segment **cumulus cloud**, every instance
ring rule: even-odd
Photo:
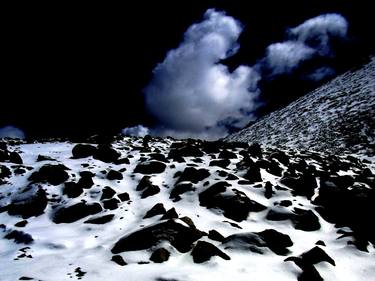
[[[157,65],[153,72],[153,78],[145,89],[145,99],[148,110],[158,120],[158,125],[150,130],[151,134],[164,136],[169,135],[180,138],[193,137],[213,139],[225,136],[234,128],[241,128],[255,119],[255,110],[261,105],[259,99],[260,91],[258,87],[259,82],[264,79],[273,79],[273,76],[288,75],[298,70],[302,63],[316,58],[333,56],[331,42],[333,38],[345,38],[349,24],[341,15],[335,14],[322,15],[308,20],[301,24],[288,30],[285,41],[272,44],[268,46],[264,56],[253,67],[241,65],[231,72],[221,61],[236,53],[239,49],[238,39],[242,31],[242,26],[240,22],[222,12],[210,9],[205,14],[202,22],[194,24],[185,32],[183,42],[175,49],[168,52],[163,62]],[[334,69],[325,65],[317,65],[314,69],[310,69],[303,79],[318,81],[334,74]]]
[[[242,29],[241,25],[236,19],[211,9],[205,13],[203,21],[193,25],[186,31],[183,41],[178,48],[169,51],[164,61],[155,68],[153,79],[145,90],[146,104],[149,110],[157,119],[160,125],[155,129],[157,133],[163,135],[170,134],[174,136],[188,136],[217,138],[226,135],[229,127],[240,127],[245,125],[252,117],[250,113],[255,109],[256,105],[254,101],[257,95],[257,83],[260,77],[256,71],[247,66],[240,66],[231,73],[220,61],[236,53],[239,47],[237,41]]]
[[[288,30],[286,41],[272,44],[267,47],[266,54],[260,63],[262,67],[267,69],[269,75],[289,74],[299,67],[302,62],[310,60],[317,57],[330,57],[335,56],[330,42],[334,39],[342,39],[346,38],[348,30],[348,23],[345,18],[338,14],[325,14],[307,20],[303,23],[295,27]],[[318,70],[314,70],[312,74],[308,74],[306,78],[317,81],[334,74],[334,70],[325,66],[321,66]]]
[[[150,132],[148,128],[141,125],[136,125],[138,126],[124,128],[122,131],[123,135],[130,136],[144,137],[145,136],[149,134]]]
[[[24,139],[25,137],[25,133],[20,129],[13,126],[6,126],[1,128],[0,129],[0,138],[7,138],[5,137],[11,138]]]

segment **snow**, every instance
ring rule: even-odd
[[[204,237],[200,240],[208,241],[232,257],[229,261],[216,257],[202,264],[195,264],[189,253],[181,254],[167,242],[160,244],[171,252],[171,257],[167,262],[160,264],[149,262],[151,252],[147,250],[127,252],[120,254],[128,264],[122,267],[111,261],[111,248],[122,237],[135,231],[159,222],[161,216],[143,219],[146,212],[157,203],[162,202],[167,210],[174,207],[180,217],[187,216],[193,220],[197,228],[208,233],[213,228],[225,236],[245,232],[256,232],[271,228],[289,235],[294,244],[291,248],[292,255],[296,256],[314,247],[317,241],[322,240],[327,244],[324,249],[336,262],[336,268],[324,262],[315,266],[326,280],[370,280],[368,276],[375,276],[375,249],[370,245],[368,253],[361,252],[346,243],[349,238],[337,239],[337,227],[323,220],[315,210],[322,227],[319,231],[307,232],[295,229],[290,221],[269,221],[265,219],[268,210],[275,207],[273,203],[286,199],[292,200],[293,205],[287,208],[299,207],[305,209],[314,209],[309,200],[301,196],[292,197],[289,191],[279,191],[270,199],[264,198],[264,188],[253,188],[255,184],[247,185],[240,185],[235,181],[230,181],[232,187],[244,192],[248,197],[267,207],[265,211],[250,214],[247,220],[237,223],[242,229],[233,227],[225,221],[234,222],[222,216],[219,211],[205,208],[199,205],[198,193],[206,189],[202,184],[208,180],[211,184],[221,180],[216,171],[225,169],[209,166],[210,159],[207,155],[202,157],[203,163],[198,165],[209,170],[212,176],[194,185],[196,191],[183,194],[179,202],[172,202],[169,198],[170,191],[176,181],[173,177],[176,171],[182,171],[192,159],[186,156],[187,163],[174,163],[177,168],[171,169],[168,164],[165,172],[152,176],[152,183],[160,186],[161,192],[142,200],[136,187],[142,175],[132,173],[143,153],[122,148],[133,145],[142,146],[142,139],[125,137],[117,142],[113,146],[125,157],[133,154],[129,164],[116,165],[102,162],[91,157],[82,159],[71,159],[71,152],[74,144],[67,142],[53,142],[41,144],[22,144],[12,147],[20,152],[25,166],[31,166],[36,170],[46,163],[62,163],[69,168],[70,179],[79,178],[79,172],[86,169],[81,164],[89,164],[90,170],[98,175],[94,179],[95,186],[78,198],[70,199],[62,195],[61,189],[64,184],[57,186],[43,185],[50,199],[53,193],[62,198],[69,205],[79,202],[83,199],[88,202],[96,202],[98,198],[94,191],[99,192],[103,186],[109,186],[119,193],[125,192],[129,193],[131,201],[121,203],[117,210],[106,210],[96,216],[106,214],[115,214],[114,220],[102,225],[83,224],[87,217],[72,223],[55,224],[50,220],[53,210],[49,204],[43,215],[28,219],[28,223],[23,229],[13,226],[23,218],[10,215],[6,212],[0,213],[0,224],[4,224],[8,229],[16,229],[30,234],[35,241],[29,245],[17,244],[12,240],[0,239],[0,280],[8,281],[17,280],[22,276],[32,277],[36,280],[77,280],[75,269],[79,266],[85,274],[82,280],[157,280],[161,278],[168,280],[190,281],[197,280],[255,280],[260,281],[275,280],[284,281],[296,279],[301,270],[293,262],[284,262],[285,256],[279,256],[266,249],[264,255],[251,252],[224,249],[220,243]],[[0,195],[6,195],[0,202],[0,206],[8,204],[11,197],[28,184],[27,178],[34,171],[29,171],[23,176],[12,176],[5,185],[0,186]],[[118,170],[124,167],[127,169],[123,173],[124,179],[117,181],[108,181],[100,171],[112,169]],[[165,138],[163,142],[153,142],[152,149],[167,154],[172,140]],[[261,170],[263,182],[269,181],[274,185],[279,184],[279,178]],[[35,162],[39,154],[52,157],[58,161]],[[23,247],[30,247],[26,252],[33,257],[16,259]],[[366,157],[373,163],[369,165],[374,173],[375,157]],[[234,169],[235,164],[241,160],[241,155],[228,168]],[[14,164],[2,163],[9,168]],[[0,237],[6,236],[1,231]]]

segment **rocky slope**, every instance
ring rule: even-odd
[[[307,95],[301,98],[284,108],[266,116],[247,128],[228,137],[227,140],[232,141],[258,142],[263,145],[282,146],[336,153],[344,152],[363,153],[370,155],[375,155],[375,57],[373,57],[368,64],[359,69],[347,72]],[[274,93],[281,95],[285,93]]]
[[[219,280],[352,280],[366,280],[375,275],[375,236],[372,217],[375,211],[375,158],[347,154],[335,155],[300,150],[265,148],[249,144],[151,138],[117,138],[114,142],[78,144],[66,141],[50,141],[35,143],[7,141],[0,143],[0,280],[156,280],[160,281]]]

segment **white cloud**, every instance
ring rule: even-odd
[[[6,126],[1,128],[0,129],[0,138],[6,138],[6,137],[10,138],[14,138],[23,139],[25,138],[25,134],[24,133],[21,129],[11,126]]]
[[[338,14],[325,14],[310,19],[298,26],[289,30],[289,36],[296,40],[314,48],[320,55],[325,56],[329,56],[332,52],[330,44],[330,40],[334,37],[339,38],[344,38],[347,36],[348,28],[348,23],[344,17]]]
[[[157,133],[162,135],[169,134],[173,136],[211,136],[220,137],[227,134],[227,126],[244,126],[253,117],[247,113],[252,112],[256,106],[254,100],[257,95],[257,83],[260,78],[259,74],[251,68],[246,66],[240,66],[231,73],[225,65],[220,64],[220,60],[224,59],[235,53],[239,48],[237,41],[242,29],[241,24],[233,18],[211,9],[206,12],[202,22],[192,25],[185,33],[184,40],[177,49],[171,50],[167,55],[164,61],[155,68],[153,79],[145,90],[146,104],[150,112],[158,119],[160,126],[155,129]],[[230,124],[225,121],[231,119]]]
[[[122,134],[129,136],[132,136],[143,137],[149,134],[150,133],[148,128],[141,125],[136,125],[138,126],[124,128],[122,131]]]
[[[288,73],[292,72],[302,61],[310,58],[315,54],[315,50],[311,48],[300,42],[292,41],[287,41],[280,43],[275,43],[268,46],[266,52],[265,61],[268,67],[272,69],[271,75]]]

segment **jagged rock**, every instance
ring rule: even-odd
[[[262,179],[259,166],[255,164],[252,164],[244,176],[244,178],[250,182],[250,183],[261,182],[262,180]]]
[[[207,169],[196,169],[193,167],[186,167],[184,171],[182,173],[177,182],[178,183],[187,181],[195,184],[205,179],[211,175]]]
[[[122,193],[121,193],[117,195],[118,197],[122,202],[130,200],[130,197],[128,193],[126,192]]]
[[[13,240],[18,244],[24,244],[28,245],[33,243],[34,240],[30,234],[21,231],[15,230],[13,230],[3,237],[9,240]]]
[[[63,206],[58,209],[55,213],[52,219],[54,223],[58,224],[61,223],[71,223],[81,219],[90,215],[93,215],[98,213],[102,211],[102,207],[97,203],[88,204],[81,202],[71,206],[65,207]]]
[[[136,189],[137,191],[141,191],[143,190],[141,197],[143,199],[156,194],[160,192],[160,188],[157,186],[152,184],[149,176],[144,176],[139,183]]]
[[[8,178],[12,175],[11,171],[7,166],[1,165],[0,166],[0,181],[6,178]]]
[[[281,183],[292,189],[292,194],[294,195],[298,195],[307,197],[309,200],[314,195],[315,189],[317,186],[316,180],[314,176],[308,173],[305,173],[298,177],[285,177],[280,180]]]
[[[47,161],[56,161],[56,160],[48,156],[42,155],[39,154],[36,161],[38,162]]]
[[[226,182],[218,182],[199,194],[200,205],[209,208],[218,208],[223,210],[226,217],[234,220],[238,222],[246,220],[248,216],[251,211],[257,212],[261,211],[265,209],[265,207],[258,203],[249,199],[244,193],[235,189],[227,191],[227,187],[232,186]]]
[[[103,200],[112,198],[116,193],[116,191],[111,188],[112,187],[106,186],[102,189],[102,194],[100,199],[101,201]]]
[[[257,143],[253,143],[255,144],[251,144],[248,148],[248,150],[247,150],[249,154],[253,157],[263,158],[262,157],[262,151],[261,146]]]
[[[167,163],[169,162],[167,158],[166,158],[164,154],[158,153],[153,153],[149,154],[150,161],[151,160],[156,160],[162,162]]]
[[[217,166],[222,168],[226,168],[230,165],[231,161],[228,159],[217,159],[219,160],[214,160],[210,161],[209,166]]]
[[[237,155],[234,153],[230,151],[226,150],[223,150],[219,153],[218,158],[227,159],[237,159]]]
[[[121,158],[119,159],[118,159],[114,161],[114,164],[118,165],[125,164],[130,164],[130,162],[128,158]]]
[[[158,203],[155,205],[148,211],[147,212],[143,218],[149,218],[158,215],[163,215],[167,212],[166,211],[163,204],[162,203]]]
[[[73,182],[66,182],[63,189],[62,193],[70,198],[75,198],[79,196],[83,193],[83,189],[77,184]]]
[[[121,266],[124,266],[128,264],[124,261],[124,259],[119,255],[113,255],[111,259],[111,261],[112,261]]]
[[[27,220],[23,220],[18,222],[14,225],[17,227],[25,227],[27,225],[28,221]]]
[[[297,208],[295,208],[294,211],[295,214],[292,219],[295,229],[297,229],[305,231],[315,231],[320,229],[321,227],[318,217],[310,210],[305,210]]]
[[[10,152],[9,155],[9,162],[17,164],[23,164],[23,161],[21,157],[17,152],[13,151],[14,152]]]
[[[230,257],[215,246],[212,244],[208,242],[202,241],[198,241],[196,245],[192,251],[191,254],[193,258],[194,263],[202,263],[207,261],[211,259],[211,257],[215,256],[219,256],[225,260],[230,260]]]
[[[181,200],[181,196],[182,194],[190,191],[194,191],[195,189],[191,183],[179,183],[175,185],[170,194],[170,196],[169,198],[176,202],[180,200]]]
[[[99,144],[97,148],[94,153],[93,157],[96,159],[106,163],[115,163],[118,159],[122,155],[109,145],[105,144]]]
[[[35,172],[29,177],[29,181],[37,183],[48,183],[52,185],[58,185],[64,182],[69,179],[69,176],[66,170],[70,170],[67,167],[61,164],[55,165],[46,164],[39,169],[40,170]]]
[[[166,165],[163,163],[159,161],[145,161],[147,162],[139,163],[134,170],[134,173],[149,174],[157,174],[162,173],[165,171]]]
[[[76,159],[84,158],[92,156],[95,154],[97,149],[94,146],[86,144],[78,144],[73,147],[72,152],[73,158]]]
[[[265,188],[265,197],[268,199],[270,199],[274,193],[272,184],[268,181],[267,181],[264,188]]]
[[[185,253],[191,250],[193,243],[202,237],[202,233],[196,229],[187,227],[172,220],[170,220],[148,227],[146,227],[122,238],[115,244],[111,251],[114,255],[126,251],[132,251],[148,249],[156,245],[162,241],[169,241],[173,247],[175,247],[180,253]]]
[[[187,145],[184,145],[176,147],[171,146],[171,149],[168,155],[168,158],[173,159],[184,157],[202,157],[203,155],[203,153],[197,146],[193,145],[185,144]]]
[[[94,184],[92,177],[94,177],[91,174],[83,172],[80,173],[81,177],[78,182],[77,185],[81,188],[86,189],[90,189]]]
[[[104,200],[102,201],[104,209],[111,210],[117,209],[120,202],[119,200],[115,198],[110,198],[112,199]]]
[[[225,238],[222,243],[225,247],[225,249],[248,250],[253,252],[263,254],[263,248],[267,247],[277,255],[285,255],[289,253],[288,247],[292,247],[293,243],[288,235],[279,232],[273,229],[268,229],[257,233],[243,233],[231,235]]]
[[[102,216],[98,217],[95,217],[88,220],[83,223],[90,224],[105,224],[109,222],[114,218],[114,214],[111,214]]]
[[[223,242],[224,238],[224,236],[217,231],[215,230],[210,230],[208,234],[208,238],[212,240],[218,241],[219,242]]]
[[[315,246],[315,247],[299,256],[300,257],[289,257],[284,261],[291,261],[293,262],[302,269],[302,273],[299,275],[298,280],[307,281],[323,280],[319,273],[313,265],[324,261],[329,263],[335,267],[335,261],[331,257],[326,254],[326,252],[319,247]]]
[[[11,215],[19,215],[26,219],[33,216],[38,216],[42,214],[47,206],[47,199],[46,192],[42,188],[32,185],[25,188],[13,196],[12,200],[8,208],[8,213]]]
[[[172,208],[166,212],[161,218],[161,220],[174,219],[178,218],[178,215],[175,209],[176,208]]]
[[[164,248],[160,248],[156,250],[151,254],[150,260],[156,263],[162,263],[166,261],[168,261],[170,255],[169,251]]]
[[[122,180],[123,178],[123,177],[122,173],[119,172],[114,170],[110,170],[107,175],[107,179],[110,180]]]

